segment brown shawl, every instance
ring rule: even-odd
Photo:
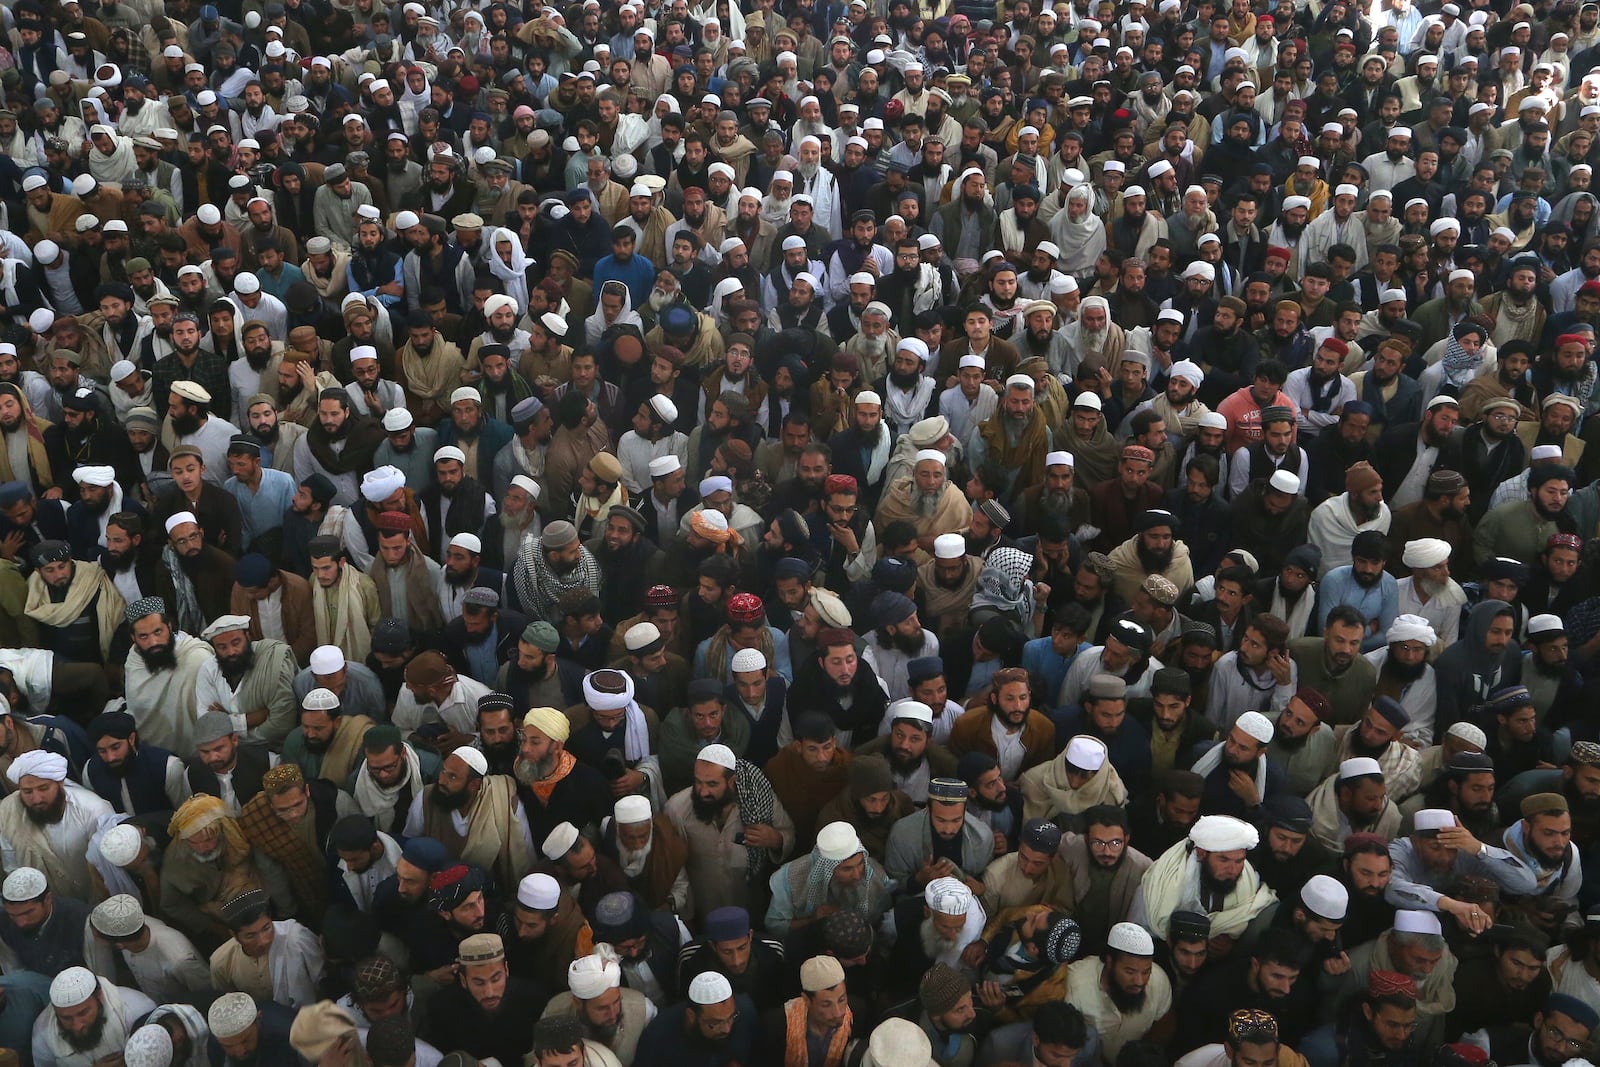
[[[442,629],[444,625],[438,596],[419,546],[415,543],[408,547],[408,553],[402,564],[406,589],[406,622],[414,632],[429,633]],[[395,615],[389,573],[393,570],[380,555],[374,557],[369,575],[375,584],[382,616],[390,617]]]
[[[652,820],[650,853],[639,876],[628,879],[630,888],[653,909],[669,909],[672,902],[672,888],[687,859],[687,844],[663,812],[656,812]]]
[[[332,474],[361,474],[372,468],[376,449],[387,437],[380,422],[367,416],[356,415],[353,411],[348,418],[343,451],[333,451],[331,440],[318,422],[309,427],[305,436],[312,455],[322,468]]]
[[[301,917],[313,924],[318,923],[327,905],[328,893],[325,860],[314,841],[316,816],[314,800],[308,800],[307,812],[293,827],[279,819],[272,809],[269,794],[263,790],[245,804],[238,819],[239,825],[250,845],[283,868],[294,895],[302,910]]]
[[[319,777],[331,782],[341,790],[356,767],[362,751],[362,744],[366,735],[376,724],[367,715],[341,715],[337,728],[322,761]]]
[[[1016,485],[1020,489],[1042,483],[1044,479],[1044,462],[1048,447],[1045,422],[1042,413],[1036,408],[1030,412],[1028,421],[1016,444],[1011,444],[1005,429],[1005,415],[1003,409],[997,411],[977,428],[988,447],[988,458],[999,462],[1003,468],[1018,471]]]

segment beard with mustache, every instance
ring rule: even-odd
[[[281,431],[278,423],[274,423],[271,427],[254,429],[250,432],[261,443],[267,445],[275,444],[279,439]]]
[[[1170,547],[1159,551],[1147,548],[1142,542],[1136,543],[1136,552],[1141,567],[1146,574],[1163,573],[1172,563],[1174,549]]]
[[[932,517],[937,510],[944,495],[944,489],[942,485],[939,489],[929,492],[919,489],[914,489],[912,495],[912,501],[914,509],[918,515],[925,517]]]
[[[198,431],[201,425],[200,416],[192,414],[169,415],[169,421],[174,433],[181,437],[190,435]]]
[[[565,576],[571,574],[578,566],[580,560],[566,559],[554,559],[547,556],[545,561],[552,573],[558,576]]]
[[[518,781],[524,784],[530,784],[545,780],[554,770],[556,761],[554,757],[549,757],[535,762],[519,758],[514,768],[514,775]]]
[[[1387,677],[1406,683],[1414,682],[1421,678],[1428,668],[1426,659],[1420,660],[1415,664],[1405,664],[1392,654],[1386,658],[1382,668],[1382,673]]]
[[[1390,742],[1384,742],[1375,746],[1369,745],[1365,740],[1359,728],[1350,731],[1348,736],[1350,752],[1353,757],[1379,758],[1390,746]]]
[[[516,331],[515,322],[511,326],[505,327],[489,326],[489,332],[496,342],[502,344],[508,344],[514,339]]]
[[[482,749],[489,763],[492,773],[508,773],[514,767],[520,746],[517,739],[505,742],[491,743],[482,743]]]
[[[1142,991],[1135,993],[1124,992],[1114,981],[1106,981],[1106,991],[1108,996],[1119,1011],[1125,1014],[1135,1013],[1142,1008],[1147,998],[1147,991]]]
[[[724,810],[725,803],[723,800],[702,797],[697,791],[691,793],[692,810],[696,818],[703,823],[711,824]]]
[[[923,378],[922,373],[914,371],[906,373],[890,370],[887,375],[891,383],[897,388],[908,392],[914,389]]]
[[[148,670],[154,672],[165,670],[176,670],[177,662],[173,642],[169,641],[166,643],[145,648],[135,645],[136,651]]]
[[[437,810],[443,812],[457,812],[466,808],[470,800],[468,792],[464,789],[458,792],[447,792],[441,787],[436,785],[430,797],[430,804]]]
[[[924,645],[924,635],[919,631],[915,636],[902,633],[892,634],[879,630],[879,643],[911,656],[920,654]]]
[[[236,685],[250,669],[254,665],[255,654],[253,645],[247,642],[242,653],[235,657],[217,657],[219,667],[225,679],[232,685]]]
[[[62,1025],[58,1018],[55,1023],[56,1030],[62,1039],[74,1050],[85,1053],[96,1048],[103,1038],[107,1023],[107,1016],[104,1004],[101,1003],[96,1020],[87,1030],[80,1032],[71,1031]]]
[[[37,826],[55,825],[60,823],[64,817],[67,798],[64,786],[58,790],[56,798],[46,807],[40,808],[24,805],[24,811],[27,818],[30,822]]]
[[[264,370],[271,357],[271,349],[253,350],[247,348],[244,352],[245,359],[251,369],[258,372]]]

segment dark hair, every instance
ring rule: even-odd
[[[1290,928],[1274,926],[1262,931],[1250,953],[1250,959],[1258,963],[1273,963],[1298,970],[1304,969],[1310,961],[1310,949],[1301,936]]]
[[[1185,466],[1185,472],[1198,471],[1213,489],[1220,481],[1220,466],[1216,458],[1210,455],[1202,454],[1193,457]]]
[[[1352,626],[1364,630],[1366,623],[1360,612],[1351,605],[1340,604],[1333,607],[1323,625],[1325,634],[1328,627],[1336,623],[1341,625]]]
[[[792,732],[796,740],[818,743],[824,742],[835,737],[837,730],[831,718],[820,712],[807,712],[796,717],[792,724]]]
[[[1267,380],[1271,383],[1280,387],[1286,383],[1288,372],[1284,364],[1275,359],[1263,359],[1257,365],[1254,372],[1254,377]]]
[[[1152,408],[1146,408],[1135,413],[1128,422],[1133,435],[1142,435],[1149,432],[1153,424],[1164,421],[1163,417]]]
[[[1075,600],[1055,610],[1051,627],[1068,629],[1082,637],[1087,635],[1091,622],[1089,611]]]
[[[1198,800],[1202,796],[1205,779],[1195,772],[1174,769],[1155,776],[1154,784],[1156,793],[1164,796]]]
[[[1255,575],[1247,567],[1241,564],[1230,564],[1221,567],[1216,571],[1214,579],[1214,586],[1225,581],[1232,582],[1248,595],[1254,586]]]
[[[109,526],[116,526],[130,536],[143,534],[145,528],[142,517],[136,513],[125,511],[111,515],[107,521]]]
[[[1343,242],[1330,245],[1325,254],[1328,260],[1337,259],[1354,262],[1356,258],[1356,252],[1352,246]]]
[[[1081,1011],[1066,1001],[1049,1001],[1039,1007],[1034,1016],[1032,1026],[1034,1036],[1041,1045],[1053,1045],[1082,1050],[1087,1042],[1087,1027]]]
[[[1090,807],[1081,814],[1082,824],[1085,828],[1092,825],[1113,826],[1125,832],[1129,830],[1130,824],[1126,808],[1120,805],[1110,804],[1099,804]]]

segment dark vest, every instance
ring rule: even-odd
[[[1290,449],[1280,465],[1275,465],[1266,452],[1264,443],[1258,442],[1249,447],[1248,452],[1250,463],[1250,481],[1270,478],[1275,471],[1281,469],[1299,475],[1301,451],[1297,444],[1291,444]]]
[[[40,625],[42,643],[53,652],[69,661],[83,663],[102,664],[102,656],[100,645],[98,615],[98,592],[79,616],[64,626],[52,626]]]
[[[779,749],[777,740],[780,726],[787,713],[786,706],[787,686],[782,677],[774,671],[767,684],[766,703],[759,721],[749,719],[748,713],[738,698],[733,685],[726,686],[725,700],[727,706],[746,716],[750,726],[750,735],[746,748],[746,758],[758,766],[763,766]]]
[[[434,559],[442,563],[450,538],[457,533],[480,535],[486,518],[484,488],[472,477],[463,477],[451,499],[451,506],[442,526],[447,536],[434,536]],[[441,492],[435,485],[419,495],[419,503],[431,533],[440,530]]]
[[[171,751],[152,745],[141,743],[131,760],[133,770],[125,777],[114,774],[97,755],[91,758],[85,766],[85,775],[90,785],[97,794],[112,804],[118,813],[127,814],[122,795],[124,784],[134,806],[133,815],[172,809],[172,803],[165,792],[165,778],[168,757],[172,755]]]
[[[261,791],[263,777],[268,769],[269,751],[263,744],[241,743],[237,749],[236,762],[232,777],[236,799],[241,808]],[[192,792],[220,796],[221,788],[218,776],[200,760],[195,760],[188,766],[186,776]]]

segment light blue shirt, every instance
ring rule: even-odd
[[[235,477],[228,477],[223,487],[234,497],[241,511],[243,536],[246,547],[251,545],[257,537],[269,531],[281,528],[285,514],[291,506],[296,487],[295,479],[285,471],[263,467],[258,489],[253,493]]]
[[[1398,615],[1398,581],[1386,571],[1382,573],[1378,582],[1373,588],[1364,588],[1356,582],[1352,566],[1346,565],[1329,571],[1318,584],[1319,596],[1317,615],[1319,630],[1324,629],[1332,607],[1343,604],[1355,608],[1369,624],[1361,646],[1363,653],[1386,646],[1388,629]],[[1374,619],[1378,622],[1375,633],[1370,627]]]

